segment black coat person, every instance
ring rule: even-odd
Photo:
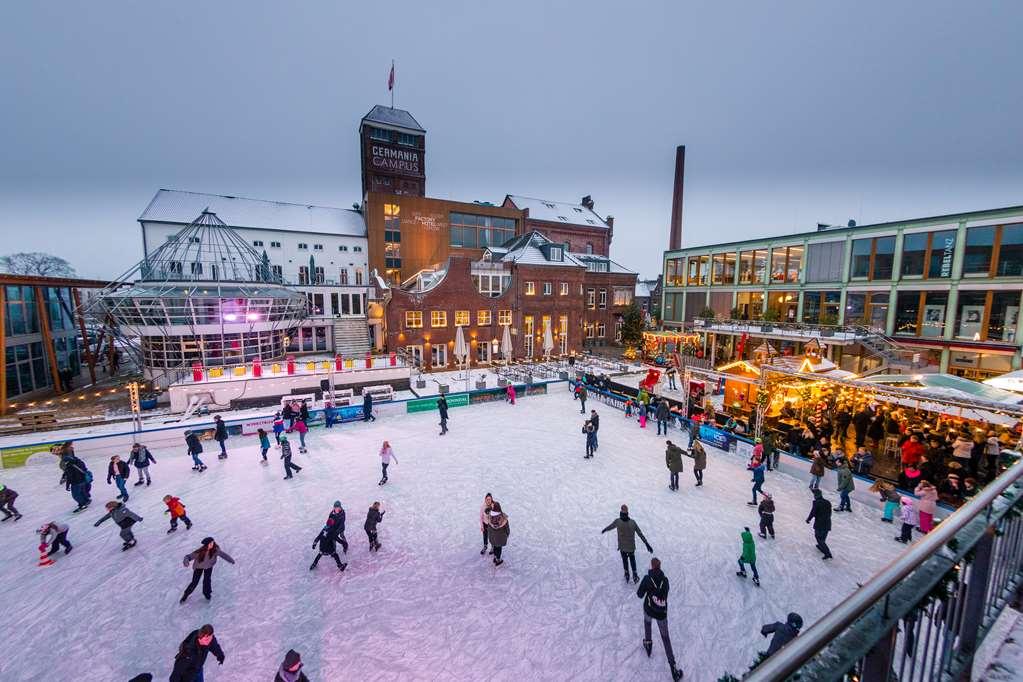
[[[448,416],[448,404],[443,394],[437,401],[438,410],[440,415],[440,422],[441,430],[440,435],[445,435],[448,430],[447,426]]]
[[[215,418],[215,425],[214,438],[220,445],[221,452],[217,457],[221,459],[227,458],[226,443],[228,437],[228,431],[225,423],[221,417],[218,414]]]
[[[225,655],[213,633],[212,625],[204,625],[200,629],[192,631],[181,643],[175,659],[173,670],[170,677],[170,682],[194,682],[202,670],[208,656],[211,652],[222,666],[225,659]],[[209,638],[208,642],[204,644],[205,638]]]
[[[822,559],[832,559],[832,554],[826,543],[827,536],[831,529],[831,521],[832,507],[830,502],[824,498],[819,489],[813,489],[814,499],[806,523],[812,520],[817,549],[822,552]]]
[[[373,403],[373,397],[372,393],[363,392],[363,421],[375,421],[376,417],[372,415]]]
[[[760,631],[763,636],[773,635],[768,648],[765,653],[765,657],[769,657],[775,653],[788,643],[797,637],[803,625],[803,621],[801,617],[798,613],[793,612],[788,614],[786,623],[776,622],[764,625]]]

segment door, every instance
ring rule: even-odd
[[[408,345],[406,349],[408,360],[413,367],[423,367],[423,345]]]

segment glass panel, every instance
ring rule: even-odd
[[[948,292],[928,292],[925,297],[920,335],[929,338],[941,338],[944,334],[948,296]]]
[[[786,271],[785,267],[786,251],[785,247],[771,249],[771,262],[770,283],[785,282]]]
[[[947,278],[951,277],[956,237],[956,230],[938,231],[931,234],[930,256],[927,277],[932,278]]]
[[[864,314],[866,307],[866,294],[860,293],[848,293],[846,299],[845,314],[844,323],[848,325],[864,325],[866,322]]]
[[[972,227],[967,230],[963,270],[964,274],[988,274],[990,267],[995,231],[995,226]]]
[[[915,234],[909,234],[904,236],[901,270],[902,276],[919,276],[924,274],[924,264],[929,235],[926,233],[917,233]]]
[[[876,239],[874,262],[874,267],[872,279],[879,280],[887,280],[892,279],[895,241],[894,235],[889,237],[880,237]]]
[[[961,339],[982,340],[982,328],[987,292],[983,291],[960,291],[956,321],[956,337]]]
[[[920,292],[916,291],[907,291],[897,293],[897,309],[893,334],[910,335],[914,336],[918,335],[918,325],[917,323],[920,305]],[[922,256],[920,264],[922,265]]]
[[[996,276],[1023,276],[1023,224],[1003,225],[1000,246],[999,257],[996,269]]]
[[[766,279],[767,267],[767,250],[758,250],[754,252],[754,278],[753,283],[757,284],[764,283]]]
[[[872,244],[872,239],[861,239],[853,241],[852,246],[850,266],[850,277],[855,278],[866,278],[869,274],[870,259]]]
[[[786,273],[786,281],[792,283],[798,283],[803,251],[803,246],[792,246],[788,248],[788,263]]]
[[[820,318],[822,292],[816,291],[806,291],[804,295],[803,322],[813,324],[819,323]]]
[[[993,293],[992,305],[988,327],[988,333],[987,340],[992,341],[1001,341],[1009,343],[1015,342],[1019,315],[1020,291],[1001,291]]]
[[[712,280],[712,284],[716,285],[725,284],[724,271],[724,254],[714,254],[712,257],[712,268],[711,272]]]
[[[739,284],[749,284],[753,282],[753,252],[745,251],[739,253]]]

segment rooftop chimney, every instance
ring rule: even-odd
[[[674,250],[680,249],[682,244],[683,200],[684,180],[685,146],[680,144],[676,150],[676,156],[673,197],[669,241],[669,249]]]
[[[587,195],[582,198],[581,203],[583,206],[590,210],[594,210],[594,203],[590,195]]]

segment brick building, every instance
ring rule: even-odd
[[[582,198],[579,204],[553,201],[507,194],[502,206],[520,209],[524,212],[523,232],[538,231],[554,241],[565,243],[569,252],[589,253],[608,256],[613,234],[614,216],[601,217],[594,210],[594,202],[589,195]]]

